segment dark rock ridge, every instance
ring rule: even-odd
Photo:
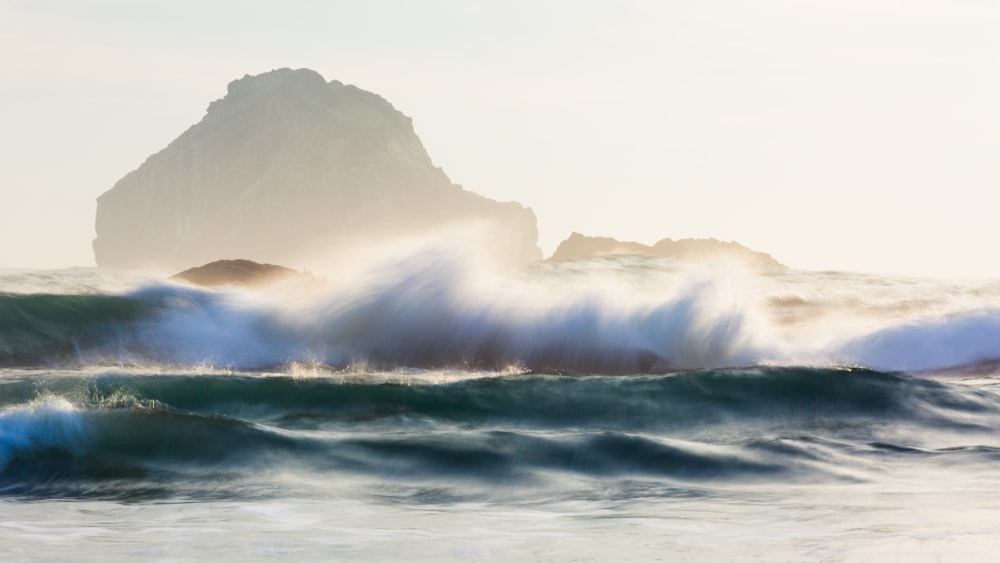
[[[205,117],[98,198],[94,251],[98,266],[174,270],[231,256],[296,265],[309,264],[309,257],[342,246],[387,237],[408,236],[462,220],[475,220],[496,227],[493,238],[501,254],[516,261],[540,260],[535,213],[517,203],[494,201],[454,185],[440,168],[433,165],[409,119],[380,96],[337,81],[327,82],[315,71],[282,69],[230,82],[226,96],[210,104]]]
[[[722,258],[733,258],[763,267],[785,267],[781,263],[768,254],[750,249],[735,242],[724,242],[714,239],[685,239],[675,240],[665,238],[650,246],[634,242],[621,241],[608,237],[591,237],[575,232],[558,246],[549,261],[568,261],[618,255],[636,255],[674,258],[688,260],[700,260]]]
[[[208,287],[229,285],[242,286],[264,285],[290,279],[303,279],[315,282],[315,278],[292,269],[276,265],[259,263],[243,259],[234,260],[219,260],[201,266],[190,268],[174,275],[170,278],[177,280]]]

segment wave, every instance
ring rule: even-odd
[[[577,478],[645,478],[704,481],[709,480],[856,478],[842,470],[846,458],[853,467],[886,455],[996,460],[999,449],[987,441],[956,449],[896,442],[903,427],[916,436],[950,431],[963,436],[995,436],[1000,426],[1000,397],[993,391],[881,372],[792,368],[758,368],[641,376],[559,376],[535,374],[470,378],[446,383],[428,383],[413,375],[378,379],[361,375],[299,377],[250,375],[81,374],[5,376],[0,383],[0,494],[11,496],[95,496],[124,499],[163,496],[268,494],[268,476],[303,470],[315,475],[405,476],[409,480],[458,479],[525,486],[570,476]],[[874,428],[892,428],[883,437]]]
[[[915,322],[909,322],[881,329],[850,341],[844,345],[839,353],[855,362],[879,369],[890,369],[912,371],[930,371],[951,368],[986,364],[1000,357],[1000,309],[985,309]]]
[[[299,364],[384,370],[397,368],[503,370],[620,374],[665,373],[679,370],[766,365],[859,366],[882,370],[927,371],[987,362],[1000,358],[1000,296],[996,288],[971,287],[960,291],[935,285],[914,289],[912,283],[807,273],[749,272],[723,267],[683,270],[668,261],[607,260],[588,263],[547,264],[504,274],[470,266],[470,260],[441,251],[408,256],[345,273],[323,288],[273,287],[265,291],[207,290],[169,283],[151,283],[123,293],[40,294],[0,293],[0,367],[50,367],[120,365],[172,368],[196,367],[264,370]],[[941,295],[962,295],[946,303]]]
[[[74,449],[81,443],[84,432],[84,423],[78,411],[64,398],[45,398],[7,409],[0,414],[0,466],[5,466],[21,452],[51,449]]]
[[[433,420],[559,428],[614,427],[639,431],[703,426],[728,420],[820,419],[825,416],[926,418],[937,425],[953,418],[932,419],[934,412],[975,412],[993,408],[991,403],[967,389],[920,378],[861,369],[792,368],[788,367],[694,371],[671,374],[626,377],[534,374],[474,377],[450,383],[425,383],[416,375],[395,374],[380,377],[352,374],[298,377],[281,375],[126,374],[41,376],[37,374],[0,379],[0,407],[18,405],[53,396],[92,408],[218,415],[283,426],[364,423]]]

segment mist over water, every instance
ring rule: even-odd
[[[0,544],[14,558],[153,559],[387,559],[404,553],[415,560],[608,559],[647,560],[669,554],[703,560],[745,558],[868,560],[904,555],[985,558],[996,547],[1000,401],[996,375],[1000,349],[1000,285],[992,281],[948,281],[748,267],[735,262],[691,263],[631,256],[514,267],[484,260],[467,245],[437,240],[339,260],[316,277],[255,289],[193,287],[150,274],[92,270],[0,271]]]

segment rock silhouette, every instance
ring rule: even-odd
[[[650,246],[635,242],[621,241],[608,237],[591,237],[575,232],[559,245],[549,261],[567,261],[617,255],[637,255],[674,258],[689,260],[699,260],[719,258],[735,258],[757,266],[770,267],[784,267],[781,263],[768,254],[750,249],[735,242],[725,242],[714,239],[685,239],[673,240],[667,237]]]
[[[494,201],[454,185],[440,168],[433,165],[409,119],[380,96],[337,81],[328,82],[315,71],[282,69],[230,82],[226,96],[210,104],[204,118],[98,198],[94,251],[98,266],[173,271],[220,259],[235,258],[309,267],[309,258],[340,247],[378,239],[415,235],[463,220],[491,226],[491,249],[512,261],[540,260],[535,213],[517,203]]]

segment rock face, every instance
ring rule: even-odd
[[[409,119],[380,96],[337,81],[327,82],[315,71],[282,69],[230,82],[226,97],[211,103],[204,118],[98,198],[94,251],[98,266],[176,270],[218,259],[240,257],[258,261],[302,265],[311,256],[330,248],[383,237],[405,236],[464,220],[484,221],[495,227],[501,252],[508,258],[524,261],[540,259],[535,213],[514,202],[500,203],[468,191],[452,183],[441,169],[433,166]]]
[[[191,268],[171,276],[171,278],[197,285],[212,287],[229,285],[242,286],[251,286],[264,285],[292,278],[306,279],[313,281],[311,277],[298,271],[281,266],[269,264],[263,264],[243,259],[221,260],[200,266]]]
[[[574,232],[559,245],[549,261],[567,261],[617,255],[637,255],[694,260],[722,258],[734,258],[760,267],[785,267],[769,254],[752,250],[734,242],[724,242],[713,239],[687,239],[673,240],[669,238],[663,239],[651,246],[633,242],[624,242],[608,237],[590,237]]]

